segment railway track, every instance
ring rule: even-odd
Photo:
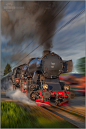
[[[46,114],[49,118],[50,117],[50,113],[51,114],[57,118],[61,119],[59,120],[63,120],[63,119],[70,123],[74,126],[76,127],[74,128],[85,128],[85,120],[77,116],[75,116],[75,115],[70,113],[70,111],[61,107],[53,106],[54,105],[46,107],[34,106],[30,106],[30,107],[35,109],[35,111],[39,110],[43,112],[43,115],[44,113],[46,117]],[[30,109],[26,106],[24,106],[26,105],[18,101],[13,101],[16,103],[21,106],[22,106],[26,109],[28,110]],[[12,101],[11,99],[10,101]],[[80,113],[79,115],[81,115]],[[45,113],[46,112],[48,113]]]
[[[64,118],[55,113],[48,108],[47,107],[35,106],[37,107],[32,107],[35,111],[39,109],[45,116],[51,117],[51,115],[58,119],[62,121],[64,120],[71,124],[72,125],[76,128],[79,128],[79,126],[78,126],[72,122],[69,121],[64,119]]]
[[[78,111],[76,111],[73,109],[69,109],[66,107],[62,107],[51,104],[51,107],[60,109],[69,113],[72,114],[85,118],[85,116],[82,112]]]
[[[80,118],[80,117],[74,115],[64,111],[63,110],[59,108],[60,109],[56,108],[56,109],[51,106],[49,107],[40,107],[44,110],[46,110],[51,113],[58,117],[59,115],[59,117],[64,119],[68,122],[75,126],[77,128],[85,128],[85,120]]]
[[[57,108],[56,109],[51,106],[46,107],[36,106],[31,106],[30,104],[30,107],[28,108],[29,105],[24,104],[25,103],[17,102],[16,101],[17,104],[23,107],[27,110],[29,111],[30,109],[31,108],[35,110],[35,111],[40,110],[45,116],[50,117],[51,117],[50,113],[51,114],[57,118],[59,118],[61,120],[65,119],[63,120],[65,120],[74,126],[76,127],[74,128],[84,128],[85,123],[84,125],[85,122],[83,121],[80,120],[82,119],[77,119],[77,117],[73,115],[71,116],[70,112],[68,117],[68,113],[67,115],[65,114],[64,113],[66,112],[64,111],[63,115],[64,114],[63,116],[62,114],[62,110]]]

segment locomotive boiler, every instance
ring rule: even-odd
[[[31,75],[35,77],[35,75],[36,73],[36,76],[39,75],[43,74],[41,75],[44,76],[44,78],[51,79],[55,79],[60,77],[58,76],[62,73],[71,72],[73,67],[73,65],[72,60],[67,61],[63,61],[61,57],[53,52],[51,54],[51,52],[47,50],[43,52],[43,54],[42,58],[33,58],[29,61],[28,65],[29,67],[29,71],[31,74]]]

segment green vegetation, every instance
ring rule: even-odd
[[[46,111],[46,112],[40,109],[38,106],[35,108],[31,106],[32,107],[28,107],[29,109],[29,111],[25,110],[25,108],[17,105],[16,103],[10,102],[1,102],[1,127],[4,128],[74,128],[76,127],[72,125],[63,119],[60,119],[58,116],[58,118],[54,116]]]
[[[4,71],[4,75],[9,74],[7,73],[11,72],[11,68],[10,64],[7,64]]]
[[[83,57],[79,59],[78,58],[76,66],[77,70],[83,74],[85,74],[85,57]]]

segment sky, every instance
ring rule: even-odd
[[[69,21],[80,12],[84,9],[85,9],[85,2],[83,1],[70,1],[66,8],[64,17],[60,20],[59,25],[58,23],[55,29],[55,33],[56,32],[52,39],[52,46],[51,51],[54,52],[60,56],[64,60],[73,60],[73,64],[74,68],[73,67],[73,72],[77,72],[77,71],[75,67],[77,60],[78,59],[85,56],[85,12],[83,12],[80,16],[70,23],[63,28],[58,32],[57,30],[59,29]],[[26,39],[24,40],[21,45],[17,45],[15,46],[11,44],[12,45],[7,45],[7,44],[10,40],[11,39],[10,35],[6,37],[4,34],[1,34],[1,71],[4,71],[4,69],[7,63],[9,63],[13,69],[13,67],[15,67],[20,64],[27,63],[31,57],[40,57],[42,56],[43,48],[42,46],[39,47],[34,51],[33,52],[31,51],[33,50],[40,44],[37,44],[37,40],[32,39],[34,38]],[[30,52],[32,52],[32,53],[28,56],[25,59],[24,57]],[[19,60],[23,60],[20,63],[19,62],[18,64]],[[25,49],[23,52],[20,51],[24,49]],[[30,44],[28,47],[26,46],[29,44]],[[22,52],[22,56],[21,55]],[[21,27],[22,29],[22,26]],[[1,28],[2,30],[2,27]]]

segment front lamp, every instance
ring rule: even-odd
[[[43,89],[48,89],[48,85],[46,84],[44,84],[43,87]]]
[[[64,88],[64,90],[68,90],[67,91],[70,89],[69,85],[65,85]]]

